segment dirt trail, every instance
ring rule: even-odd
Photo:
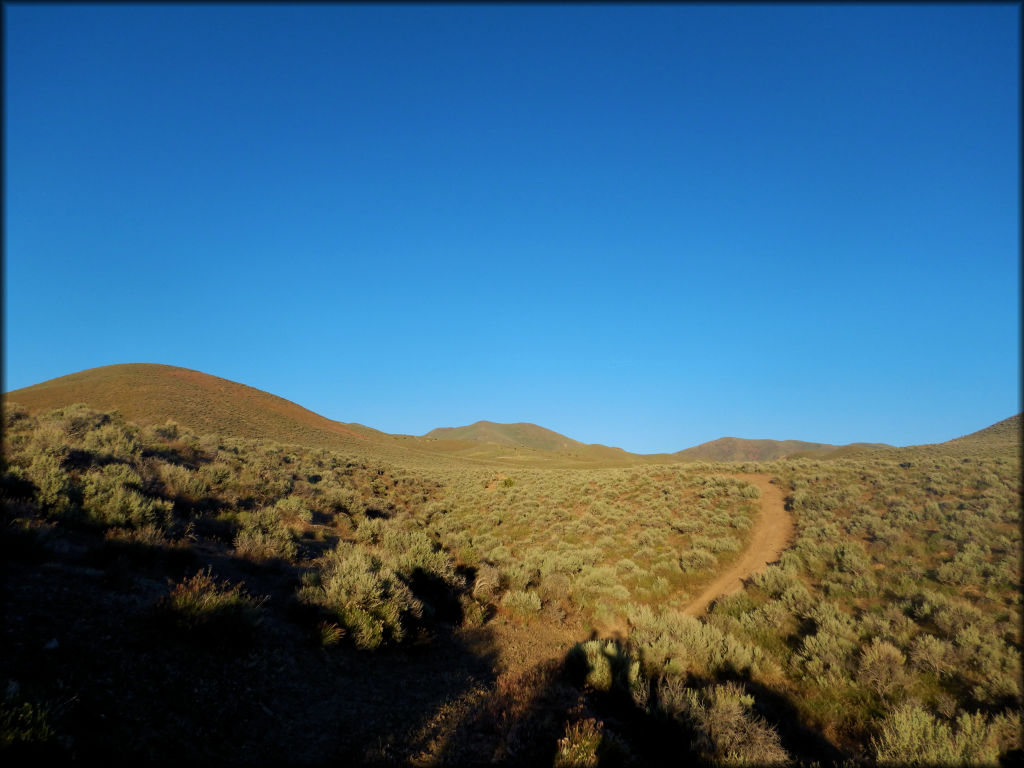
[[[761,513],[751,528],[750,545],[741,554],[738,560],[727,570],[719,574],[683,611],[683,615],[696,616],[703,614],[716,598],[739,591],[742,587],[742,580],[763,569],[767,564],[777,561],[781,553],[791,540],[794,532],[793,521],[786,510],[782,491],[778,486],[771,484],[769,476],[760,474],[734,474],[733,477],[752,483],[761,490],[760,503]]]

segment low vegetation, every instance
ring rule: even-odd
[[[407,461],[365,450],[196,433],[173,422],[138,427],[116,413],[79,405],[32,412],[6,401],[2,479],[4,557],[9,567],[4,603],[2,747],[8,754],[87,760],[113,753],[148,762],[372,762],[402,764],[661,765],[685,760],[710,765],[841,764],[1000,764],[1021,757],[1021,492],[1019,444],[978,440],[820,460],[557,469],[433,456]],[[759,489],[736,475],[765,474],[784,490],[797,534],[780,559],[698,619],[681,613],[695,595],[748,546],[761,499]]]

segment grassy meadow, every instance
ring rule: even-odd
[[[155,415],[131,420],[106,404],[44,407],[40,399],[27,405],[5,398],[2,482],[4,583],[2,754],[22,763],[48,756],[76,762],[118,755],[150,763],[474,765],[764,765],[787,764],[1000,765],[1021,757],[1021,494],[1019,417],[973,436],[935,446],[863,450],[834,459],[785,458],[761,462],[629,463],[593,466],[460,457],[387,436],[337,430],[338,443],[252,437],[215,412],[197,428],[184,407],[180,424]],[[759,489],[739,475],[770,477],[786,497],[796,534],[778,560],[698,617],[683,615],[688,603],[749,546],[762,499]]]

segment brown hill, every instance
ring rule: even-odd
[[[522,459],[544,454],[555,454],[584,461],[644,461],[646,457],[630,453],[622,449],[596,444],[586,444],[540,426],[529,423],[498,423],[487,421],[479,421],[468,426],[435,428],[422,437],[432,442],[435,450],[449,453],[504,454],[506,458],[515,457]]]
[[[4,394],[4,402],[21,404],[36,413],[80,402],[101,410],[119,410],[125,419],[141,426],[160,424],[172,420],[200,435],[209,433],[242,438],[259,438],[314,447],[326,447],[420,464],[450,459],[491,462],[495,461],[538,466],[588,466],[645,462],[645,458],[614,448],[586,445],[535,425],[493,425],[494,430],[473,432],[467,440],[457,435],[435,438],[388,434],[360,424],[333,421],[281,397],[239,383],[193,370],[168,365],[135,363],[99,367],[64,376]],[[478,439],[490,435],[501,442]]]
[[[959,444],[968,443],[973,445],[980,444],[1003,445],[1020,445],[1022,441],[1022,414],[1017,414],[976,432],[956,438],[947,442],[947,444]]]
[[[75,403],[83,403],[101,410],[118,410],[128,420],[141,426],[159,424],[173,420],[199,434],[213,433],[246,438],[266,438],[281,442],[320,446],[346,447],[371,440],[373,430],[330,420],[285,399],[242,384],[193,370],[166,365],[137,363],[99,367],[57,378],[5,394],[4,401],[19,403],[33,412],[45,411]]]
[[[746,439],[731,437],[725,437],[680,451],[672,455],[678,461],[767,461],[792,457],[821,459],[851,456],[864,450],[887,449],[893,447],[886,444],[876,443],[855,443],[840,446],[836,445],[795,440]]]
[[[471,425],[459,427],[442,427],[431,430],[423,437],[444,440],[457,440],[494,443],[499,445],[525,447],[534,449],[559,451],[582,447],[584,444],[553,431],[530,423],[513,423],[505,424],[486,421],[479,421]]]
[[[834,445],[794,440],[781,441],[765,439],[747,439],[731,437],[724,437],[677,452],[673,456],[684,461],[765,461],[777,459],[802,451],[837,448]]]

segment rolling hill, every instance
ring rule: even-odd
[[[376,438],[370,428],[332,421],[285,399],[239,383],[200,372],[168,365],[136,363],[105,366],[86,370],[6,393],[4,401],[19,403],[34,413],[82,402],[100,410],[117,410],[128,420],[142,426],[160,424],[173,420],[199,434],[214,433],[243,438],[267,438],[279,441],[317,446],[344,447]]]
[[[463,446],[455,451],[465,450],[465,444],[490,445],[492,453],[521,458],[543,452],[595,461],[645,461],[648,457],[630,453],[622,449],[598,444],[586,444],[540,426],[523,422],[506,424],[487,421],[479,421],[470,425],[459,427],[443,427],[432,430],[422,437],[426,440],[435,441],[436,450],[444,450],[446,445]],[[500,446],[501,450],[494,451],[495,446]]]
[[[270,439],[279,442],[396,456],[396,452],[408,460],[441,456],[473,461],[512,461],[519,465],[569,466],[649,463],[649,459],[616,448],[586,445],[533,424],[503,425],[480,422],[491,426],[433,430],[431,436],[393,435],[359,424],[333,421],[285,399],[252,387],[194,370],[160,364],[136,363],[96,367],[6,393],[3,401],[17,403],[37,413],[80,402],[101,410],[118,410],[125,419],[142,426],[163,424],[170,419],[200,435],[210,433],[233,437]]]
[[[868,451],[891,450],[893,446],[877,443],[855,443],[843,446],[815,442],[724,437],[670,454],[637,455],[619,448],[581,442],[535,424],[480,421],[466,426],[437,428],[422,436],[388,434],[360,424],[333,421],[288,400],[252,387],[198,371],[162,364],[134,363],[92,368],[4,394],[4,401],[18,403],[35,413],[81,402],[102,410],[118,410],[128,420],[145,427],[173,420],[199,434],[211,433],[244,438],[260,438],[309,446],[427,457],[440,455],[460,459],[534,466],[617,466],[698,461],[768,461],[788,457],[822,459],[848,457]],[[1021,445],[1021,418],[1019,414],[981,430],[938,445],[982,447]]]
[[[1017,414],[978,431],[948,441],[949,444],[977,444],[1000,445],[1015,444],[1020,446],[1022,439],[1022,414]]]
[[[471,425],[459,427],[444,427],[431,430],[423,437],[437,439],[452,439],[479,442],[488,442],[500,445],[534,448],[540,450],[568,450],[572,448],[584,447],[584,444],[553,431],[530,423],[516,423],[504,424],[487,421],[479,421]]]
[[[671,454],[676,460],[689,461],[768,461],[788,457],[818,458],[835,457],[863,449],[885,449],[893,447],[885,444],[865,443],[855,443],[843,446],[795,440],[746,439],[731,437],[724,437]]]

